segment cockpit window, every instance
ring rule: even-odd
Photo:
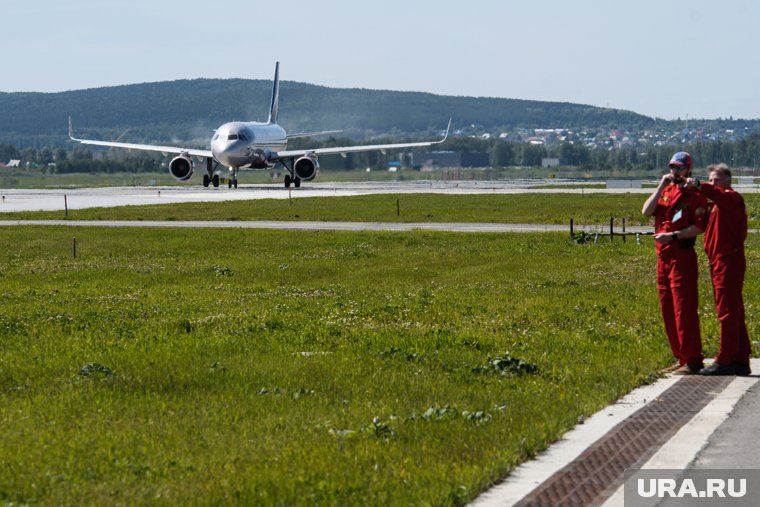
[[[238,135],[236,134],[231,134],[229,135],[228,136],[228,140],[236,140],[238,139]]]
[[[219,137],[219,133],[215,133],[212,140],[217,140]]]

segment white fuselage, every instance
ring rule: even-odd
[[[253,122],[231,122],[218,127],[209,146],[215,159],[220,163],[230,168],[265,168],[272,165],[269,155],[285,149],[287,145],[287,136],[285,132],[279,125]]]

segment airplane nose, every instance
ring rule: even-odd
[[[233,149],[231,144],[226,146],[223,145],[212,148],[212,153],[217,160],[222,164],[227,166],[231,165],[230,160],[233,154]]]

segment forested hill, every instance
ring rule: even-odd
[[[0,143],[10,143],[19,146],[62,146],[67,140],[67,117],[72,115],[76,135],[113,139],[123,134],[123,140],[133,142],[207,142],[212,129],[230,120],[266,120],[271,92],[271,80],[195,79],[119,86],[54,93],[0,93]],[[426,93],[330,88],[284,80],[281,84],[279,123],[289,132],[341,129],[344,136],[366,137],[376,135],[402,136],[440,131],[453,116],[455,129],[475,124],[489,131],[519,128],[641,128],[653,123],[654,119],[631,112],[576,104],[508,99],[443,96]]]

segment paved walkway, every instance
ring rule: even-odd
[[[755,373],[749,377],[732,377],[668,376],[653,384],[636,390],[615,404],[597,413],[584,423],[567,433],[563,439],[537,458],[520,466],[502,482],[480,496],[472,505],[477,507],[494,506],[587,506],[624,507],[623,483],[625,470],[654,469],[686,470],[723,469],[731,470],[756,469],[760,460],[760,419],[757,414],[760,407],[760,359],[752,359],[752,368]]]

